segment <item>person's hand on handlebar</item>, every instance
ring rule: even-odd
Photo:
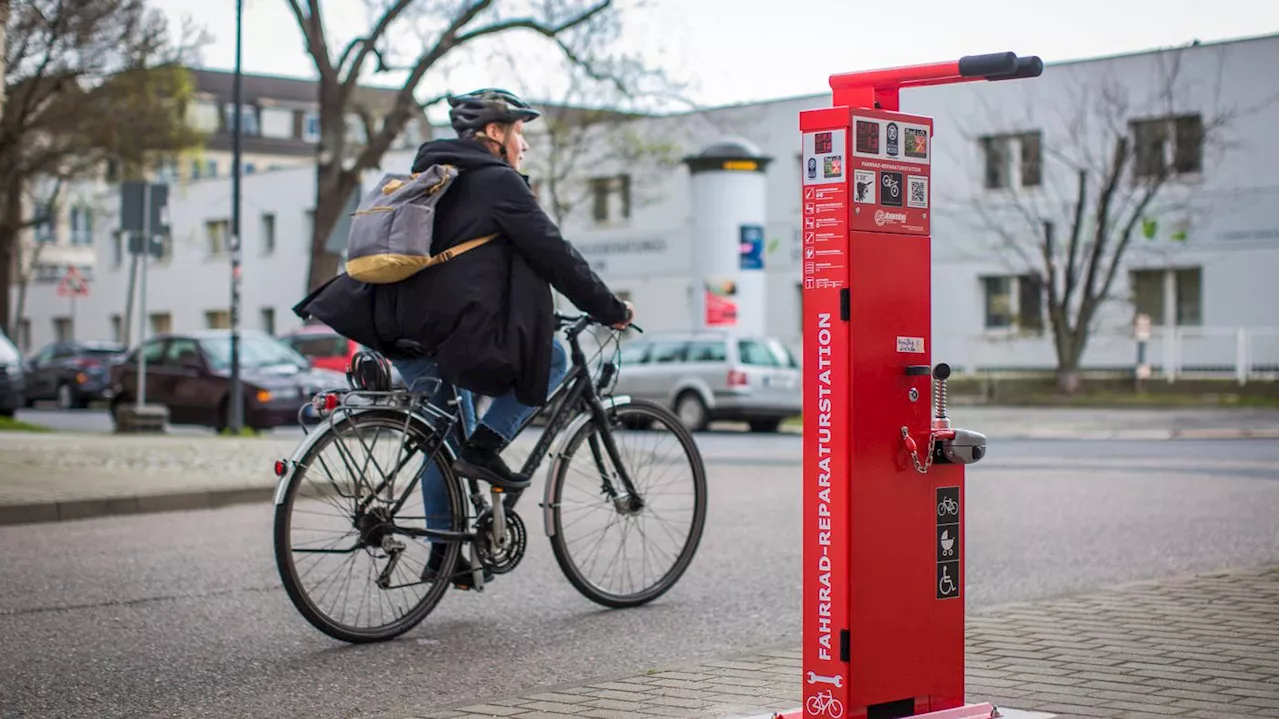
[[[612,328],[618,330],[625,330],[632,322],[634,320],[635,314],[634,304],[629,301],[623,301],[627,309],[627,319],[623,322],[612,325]]]

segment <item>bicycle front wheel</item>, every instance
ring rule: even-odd
[[[613,437],[622,468],[611,459],[596,421],[583,422],[566,443],[550,488],[553,529],[551,541],[556,560],[570,583],[588,599],[607,607],[622,608],[646,604],[667,592],[686,571],[696,552],[705,524],[707,489],[704,463],[691,434],[674,414],[657,403],[634,400],[606,412],[610,425],[602,430]],[[627,497],[619,472],[623,468],[635,487],[636,497]]]
[[[429,458],[422,449],[433,430],[399,411],[378,409],[358,412],[336,419],[318,435],[296,465],[276,510],[274,532],[276,563],[285,591],[299,612],[317,629],[338,640],[354,643],[385,641],[416,626],[433,610],[450,586],[448,579],[460,555],[461,539],[425,541],[396,531],[400,526],[461,531],[466,521],[462,493],[442,449]],[[435,507],[427,518],[422,483],[429,480]]]

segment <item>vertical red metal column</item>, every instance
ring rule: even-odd
[[[851,197],[847,164],[851,139],[848,108],[834,108],[802,113],[803,151],[802,210],[804,419],[804,547],[803,626],[806,705],[829,713],[813,713],[809,716],[839,716],[829,711],[849,702],[849,505],[850,477],[849,424],[851,397],[849,370],[849,218]]]

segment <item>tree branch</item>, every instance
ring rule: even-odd
[[[355,56],[351,66],[342,84],[342,98],[348,98],[356,84],[364,63],[371,52],[377,54],[375,47],[378,40],[383,36],[390,25],[414,0],[398,0],[395,4],[385,12],[376,24],[371,33],[364,37],[354,39],[344,50],[336,66],[336,71],[340,75],[343,71],[349,52],[358,44],[362,47]],[[381,65],[381,57],[379,53],[379,60]]]
[[[1064,279],[1064,285],[1062,303],[1064,309],[1069,309],[1072,296],[1077,284],[1079,270],[1077,264],[1077,258],[1080,247],[1085,213],[1088,200],[1088,173],[1086,169],[1079,169],[1078,174],[1078,183],[1077,198],[1071,224],[1071,234],[1067,251],[1067,267]]]
[[[1095,216],[1094,240],[1090,249],[1085,281],[1083,285],[1082,303],[1087,302],[1092,303],[1097,297],[1095,286],[1101,258],[1105,249],[1107,238],[1110,231],[1111,206],[1124,169],[1127,163],[1128,149],[1128,137],[1122,134],[1117,137],[1110,170],[1107,181],[1099,198]]]
[[[338,76],[330,62],[329,53],[319,12],[319,8],[316,0],[308,0],[309,16],[304,14],[297,0],[287,0],[306,42],[307,50],[314,60],[322,82],[322,93],[325,84],[338,82]]]

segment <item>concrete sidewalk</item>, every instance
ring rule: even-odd
[[[966,688],[969,702],[990,701],[1013,716],[1107,719],[1277,717],[1277,571],[1272,567],[1132,584],[1081,596],[995,608],[971,615],[968,622]],[[525,695],[439,708],[414,707],[379,715],[375,719],[478,719],[485,716],[518,719],[614,719],[652,717],[719,719],[771,716],[771,712],[798,708],[801,700],[800,650],[796,646],[756,652],[692,666],[659,667],[640,674],[605,679],[580,686],[545,687]]]

